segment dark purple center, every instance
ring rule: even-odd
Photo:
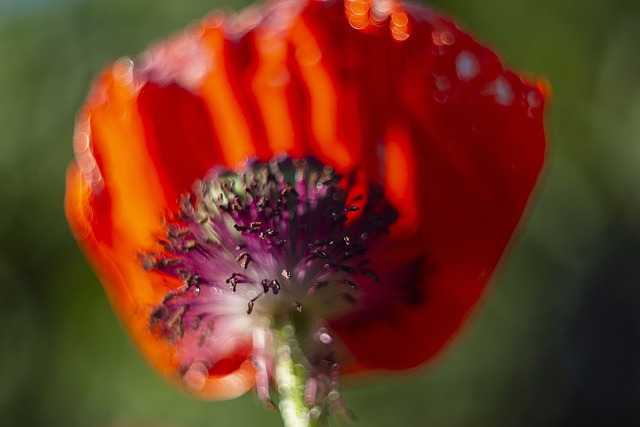
[[[305,325],[302,352],[311,370],[330,372],[334,363],[330,357],[333,340],[324,326],[326,321],[356,309],[363,303],[359,297],[360,286],[375,286],[376,275],[367,256],[368,249],[396,218],[397,214],[383,196],[379,188],[357,184],[356,173],[341,177],[331,168],[310,159],[300,160],[284,158],[266,163],[255,163],[241,173],[215,171],[195,185],[194,194],[181,197],[178,217],[168,220],[166,239],[162,241],[165,252],[144,255],[144,266],[181,279],[184,285],[169,294],[151,315],[151,329],[176,344],[185,375],[196,364],[210,369],[242,345],[251,347],[256,367],[264,363],[267,374],[271,368],[269,344],[256,346],[256,330],[263,331],[285,319]]]

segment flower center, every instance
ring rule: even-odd
[[[164,252],[144,255],[145,269],[155,269],[182,280],[185,285],[169,294],[153,313],[150,320],[152,330],[176,344],[186,378],[195,366],[212,370],[245,342],[257,370],[258,393],[268,401],[269,379],[278,359],[276,328],[280,335],[295,334],[300,344],[297,362],[307,366],[309,372],[320,373],[330,379],[336,374],[337,365],[331,356],[334,342],[325,322],[358,308],[362,303],[359,297],[363,287],[374,287],[377,277],[367,258],[368,249],[396,218],[396,213],[377,188],[357,184],[356,173],[345,177],[337,175],[334,170],[311,159],[301,160],[283,158],[267,163],[255,163],[242,173],[216,171],[196,184],[194,194],[181,196],[179,214],[166,222],[167,230]],[[309,374],[308,391],[315,396],[319,377]],[[336,396],[327,388],[324,398]]]

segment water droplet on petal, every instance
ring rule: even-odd
[[[535,91],[531,91],[527,96],[527,100],[529,107],[534,108],[536,108],[540,106],[542,101],[540,95]]]
[[[90,143],[88,133],[80,131],[75,134],[73,140],[73,145],[76,156],[77,155],[87,152],[89,149]]]
[[[498,103],[506,106],[510,105],[513,100],[514,96],[512,88],[510,84],[506,79],[501,77],[502,78],[497,79],[495,85],[495,98]]]
[[[402,41],[407,40],[410,34],[409,23],[408,15],[405,12],[399,11],[393,13],[389,24],[390,26],[392,37],[397,41]]]
[[[447,46],[451,45],[455,43],[455,39],[454,35],[450,32],[446,30],[438,30],[440,29],[432,31],[432,39],[433,43],[437,46]]]
[[[511,85],[506,78],[501,76],[491,83],[487,85],[485,89],[482,93],[486,95],[493,95],[496,103],[505,106],[509,106],[513,102],[514,96],[513,90]]]
[[[381,20],[387,17],[391,11],[394,3],[390,0],[374,0],[372,6],[372,13],[375,17],[377,19]]]
[[[328,333],[324,332],[323,332],[319,334],[318,338],[323,344],[327,345],[332,343],[332,338]]]
[[[365,2],[356,0],[357,1],[351,1],[349,5],[349,8],[352,14],[357,15],[366,15],[369,11],[369,4]]]
[[[133,74],[134,64],[132,60],[127,57],[123,57],[116,61],[112,67],[112,72],[115,79],[125,86],[131,84],[133,80]]]
[[[479,64],[474,54],[466,50],[459,53],[457,57],[455,62],[456,66],[456,72],[460,80],[465,81],[470,80],[478,74],[479,70]]]

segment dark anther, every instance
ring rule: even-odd
[[[196,247],[197,243],[195,240],[185,240],[181,246],[181,249],[184,251],[188,251],[193,249]]]
[[[353,290],[358,289],[358,285],[354,282],[350,280],[346,279],[345,278],[345,283],[349,285]]]
[[[183,305],[180,309],[173,313],[169,319],[165,323],[165,327],[168,338],[174,339],[177,338],[182,338],[183,334],[183,328],[182,321],[184,314],[188,311],[189,307],[188,305]]]
[[[248,253],[247,255],[244,259],[241,264],[241,267],[246,270],[248,267],[248,266],[252,259],[250,255]]]
[[[256,200],[258,200],[255,203],[258,210],[260,211],[264,210],[267,206],[268,204],[268,200],[265,198],[261,196],[257,196]]]
[[[363,268],[362,273],[368,276],[374,280],[375,282],[379,281],[379,277],[373,270],[369,269],[364,269]]]
[[[153,311],[150,317],[150,326],[155,326],[162,318],[166,316],[168,310],[167,309],[164,305],[161,305]]]
[[[180,259],[176,258],[164,258],[158,262],[158,266],[163,267],[168,267],[178,265],[181,263]]]
[[[236,257],[236,261],[242,262],[241,263],[241,267],[246,270],[249,264],[252,260],[251,255],[246,252],[242,252]]]
[[[155,255],[147,254],[143,257],[142,263],[143,269],[146,271],[150,271],[155,269],[158,267],[158,263]]]
[[[279,235],[279,232],[276,231],[270,228],[266,230],[265,233],[267,237],[274,237]]]
[[[349,206],[344,209],[348,212],[354,212],[360,209],[358,206]]]
[[[268,218],[270,219],[276,217],[281,213],[281,209],[278,207],[274,209],[268,214]]]
[[[250,227],[253,229],[257,229],[261,227],[262,226],[262,222],[256,221],[257,222],[252,222],[250,223]]]
[[[329,259],[329,257],[327,253],[323,251],[319,250],[314,250],[312,253],[312,258],[327,259]]]
[[[183,227],[177,224],[167,224],[167,237],[172,238],[178,238],[186,236],[190,232],[189,228]]]
[[[185,280],[192,274],[189,270],[185,268],[179,267],[174,270],[174,273],[180,277],[181,279]]]
[[[326,244],[327,244],[328,240],[326,239],[320,239],[322,240],[317,240],[313,242],[308,244],[308,248],[312,248],[322,246]]]
[[[281,275],[282,273],[282,276],[286,278],[290,278],[291,276],[291,272],[289,270],[285,269],[283,269]]]
[[[317,282],[313,285],[315,289],[319,289],[326,286],[331,282],[328,281],[319,281],[321,282]]]
[[[234,224],[234,227],[236,230],[241,232],[248,231],[249,229],[248,227],[236,224]]]
[[[275,296],[276,295],[277,295],[281,289],[281,286],[278,280],[277,279],[273,279],[270,285]]]
[[[178,294],[178,293],[173,291],[166,294],[162,301],[162,305],[165,305],[170,301],[175,298]]]
[[[189,272],[187,276],[184,280],[186,286],[189,287],[199,284],[201,280],[201,276]]]
[[[355,254],[349,250],[345,250],[345,254],[344,255],[340,260],[340,262],[344,262],[347,261],[355,256]]]
[[[205,330],[200,336],[198,340],[198,347],[202,347],[206,340],[208,338],[212,335],[213,329],[213,327],[212,322],[208,322]]]
[[[301,303],[296,301],[293,304],[297,312],[302,313],[303,309],[303,307]]]
[[[349,237],[345,235],[343,238],[344,241],[347,246],[350,245],[350,239]]]
[[[194,289],[194,293],[197,297],[199,295],[201,290],[199,285],[195,285]]]
[[[197,330],[200,325],[202,319],[202,315],[199,315],[193,320],[191,328],[193,331]]]
[[[270,281],[266,279],[263,279],[261,283],[263,287],[263,292],[267,294],[270,288]]]
[[[235,293],[236,291],[238,280],[237,282],[238,274],[236,273],[232,273],[232,275],[228,278],[226,279],[226,283],[231,285],[230,286],[231,290]]]
[[[240,202],[238,198],[237,197],[233,199],[231,206],[231,210],[232,212],[236,212],[242,209],[243,207]]]
[[[341,214],[336,213],[332,213],[331,216],[332,220],[336,221],[337,222],[344,222],[349,218],[343,213],[339,213]]]
[[[194,209],[191,203],[191,195],[188,193],[184,193],[180,195],[179,200],[180,205],[179,214],[180,218],[187,221],[193,218],[194,213]]]
[[[348,293],[343,293],[342,296],[347,302],[353,305],[357,304],[356,303],[356,300],[354,296]]]
[[[337,265],[339,266],[334,266],[336,267],[343,271],[351,274],[355,272],[356,270],[355,268],[347,265]]]
[[[254,301],[252,300],[248,302],[247,310],[247,314],[251,314],[253,310],[254,306]]]

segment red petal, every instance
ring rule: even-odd
[[[389,279],[385,285],[411,297],[394,299],[335,322],[335,329],[357,359],[354,369],[413,367],[432,357],[450,340],[478,300],[511,238],[544,162],[545,149],[541,91],[504,69],[495,54],[428,9],[386,2],[279,2],[261,12],[252,9],[224,23],[218,15],[178,36],[149,50],[133,73],[122,63],[98,82],[76,129],[78,164],[83,173],[72,167],[68,180],[67,212],[76,234],[101,275],[108,292],[146,353],[164,370],[175,371],[175,363],[166,358],[165,347],[144,330],[149,307],[157,304],[172,285],[141,269],[135,254],[151,250],[163,213],[174,206],[175,197],[217,164],[236,166],[254,155],[265,160],[282,151],[298,157],[311,155],[343,172],[360,166],[371,182],[380,183],[400,214],[384,251],[375,252],[380,260],[404,270],[401,284]],[[234,372],[207,383],[210,396],[230,396],[250,386],[248,364],[229,356]]]
[[[114,67],[116,73],[108,72],[98,81],[84,110],[80,113],[74,138],[77,164],[70,167],[67,177],[66,211],[72,230],[99,275],[111,302],[119,313],[125,325],[142,350],[158,370],[168,377],[177,380],[179,367],[173,347],[149,332],[149,320],[151,313],[170,289],[180,285],[166,277],[144,271],[138,255],[155,247],[157,233],[164,228],[160,219],[166,210],[165,191],[160,187],[157,168],[148,155],[141,118],[137,111],[132,82],[118,77],[118,67]],[[234,370],[227,372],[213,372],[203,380],[199,393],[205,397],[222,398],[237,396],[253,386],[253,369],[250,362],[237,364]]]
[[[413,7],[408,12],[410,36],[398,44],[387,34],[389,49],[383,53],[391,70],[380,73],[389,81],[387,102],[393,106],[384,122],[387,127],[385,166],[385,187],[391,200],[397,203],[401,216],[393,235],[407,264],[410,259],[421,260],[405,284],[395,282],[387,286],[405,287],[415,295],[408,299],[399,299],[335,322],[334,327],[357,359],[354,369],[373,368],[404,369],[415,366],[434,356],[454,335],[477,302],[503,253],[521,216],[544,162],[545,142],[541,107],[544,99],[540,90],[522,81],[512,73],[503,70],[496,56],[453,25],[427,10]],[[400,229],[410,230],[414,218],[417,235],[409,239]],[[349,38],[341,38],[344,50],[361,35],[354,34]],[[366,58],[357,58],[363,74],[367,63]],[[379,105],[363,96],[361,105]],[[387,242],[387,255],[394,252],[393,243]],[[330,38],[338,31],[333,29],[326,37]]]
[[[203,100],[175,83],[169,83],[165,87],[151,81],[144,84],[137,97],[137,102],[142,124],[145,130],[145,144],[154,165],[160,171],[159,178],[167,200],[171,202],[176,201],[179,194],[190,190],[196,179],[203,177],[221,157],[219,146],[214,137],[207,106]]]

